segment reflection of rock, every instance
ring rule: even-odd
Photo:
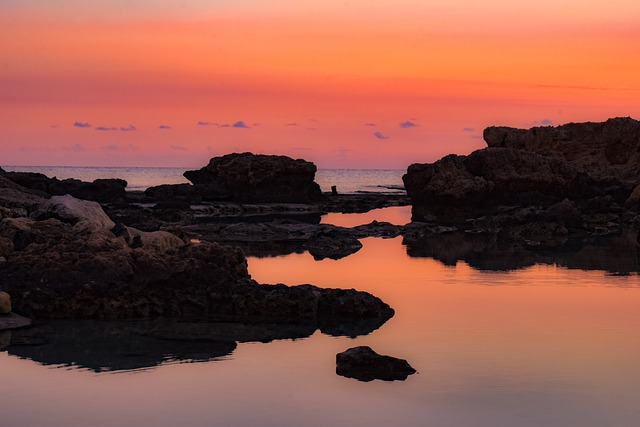
[[[321,195],[320,187],[314,182],[316,166],[312,163],[299,159],[295,160],[285,156],[261,155],[255,155],[251,153],[234,153],[219,157],[212,158],[207,166],[199,170],[185,172],[184,176],[188,179],[197,187],[202,189],[201,193],[204,199],[219,199],[230,198],[237,201],[268,202],[307,202],[319,199]]]
[[[555,264],[563,267],[588,270],[603,270],[618,274],[640,273],[640,248],[637,241],[638,231],[629,231],[618,234],[599,236],[588,236],[581,238],[572,238],[557,236],[554,245],[544,245],[537,241],[522,240],[514,241],[503,237],[503,232],[497,233],[482,232],[474,233],[457,231],[437,234],[420,234],[406,235],[403,241],[407,248],[407,254],[412,257],[427,257],[435,259],[446,265],[454,265],[460,260],[479,270],[509,270],[527,267],[536,264]],[[512,232],[512,228],[505,231]]]
[[[377,379],[388,381],[401,380],[406,380],[408,376],[416,373],[416,371],[406,360],[377,354],[370,347],[364,346],[358,346],[337,354],[336,359],[336,374],[362,381],[370,381]]]
[[[10,330],[4,330],[0,329],[0,350],[9,346],[11,342],[12,335]]]
[[[8,353],[12,355],[36,361],[44,365],[52,365],[75,366],[92,370],[97,372],[149,368],[167,361],[210,361],[229,355],[236,347],[235,341],[177,341],[161,339],[145,335],[150,326],[142,322],[56,321],[48,325],[43,325],[23,330],[14,331]]]
[[[363,247],[359,240],[345,233],[335,230],[328,230],[324,232],[318,232],[305,243],[306,248],[316,261],[328,258],[336,260],[343,258],[356,252]]]
[[[27,329],[14,330],[13,335],[4,336],[0,331],[0,349],[4,340],[12,339],[8,351],[10,355],[31,359],[45,365],[75,366],[93,370],[97,372],[149,368],[168,361],[209,361],[228,356],[235,348],[237,342],[269,342],[274,340],[306,338],[316,332],[317,326],[306,324],[268,324],[215,323],[208,321],[193,321],[158,318],[159,319],[124,322],[82,320],[78,321],[59,320]],[[351,336],[357,335],[350,331]]]

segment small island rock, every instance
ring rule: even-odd
[[[376,379],[388,381],[401,380],[405,380],[408,376],[416,373],[416,371],[406,360],[388,356],[380,355],[367,346],[358,346],[337,354],[336,359],[336,374],[366,382]]]

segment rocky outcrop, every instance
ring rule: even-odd
[[[343,232],[334,229],[330,229],[326,231],[321,231],[317,233],[306,242],[304,246],[314,258],[316,260],[321,260],[327,258],[337,260],[350,255],[358,251],[362,248],[362,244],[358,239]]]
[[[570,123],[555,127],[550,126],[527,129],[518,129],[506,127],[489,127],[484,130],[483,136],[489,147],[497,147],[521,149],[529,152],[546,155],[553,153],[560,156],[577,169],[597,178],[611,177],[621,181],[640,182],[640,121],[627,117],[625,118],[614,118],[598,123]]]
[[[358,346],[337,354],[336,359],[336,374],[366,382],[376,379],[388,381],[401,380],[406,380],[408,376],[416,373],[416,371],[406,360],[388,356],[380,355],[367,346]]]
[[[546,208],[566,199],[584,214],[619,212],[623,207],[636,208],[639,192],[633,195],[634,188],[640,181],[640,162],[621,160],[621,152],[628,152],[628,159],[640,158],[640,123],[632,119],[612,119],[604,123],[569,124],[555,128],[537,128],[522,130],[500,127],[487,128],[484,135],[490,147],[473,152],[467,156],[449,155],[431,164],[411,164],[403,178],[412,206],[412,220],[417,221],[461,221],[486,215],[495,215],[507,207],[536,206]]]
[[[250,153],[234,153],[223,156],[212,158],[207,166],[199,170],[185,171],[184,176],[196,186],[204,199],[214,200],[219,199],[229,199],[245,202],[306,202],[317,200],[321,197],[320,187],[314,181],[316,168],[314,164],[301,159],[295,160],[285,156],[263,155],[257,155]]]
[[[57,178],[50,178],[45,175],[40,173],[20,172],[5,172],[4,176],[17,184],[38,194],[47,197],[50,195],[63,195],[67,194],[80,199],[95,201],[102,203],[127,203],[127,197],[125,189],[127,182],[121,179],[97,179],[92,182],[86,182],[75,179],[58,180]]]

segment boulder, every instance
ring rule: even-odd
[[[321,260],[327,258],[337,260],[350,255],[358,251],[362,248],[362,243],[356,238],[335,229],[329,229],[317,233],[306,242],[304,246],[314,258],[316,260]]]
[[[162,184],[164,185],[155,186],[147,188],[144,192],[146,196],[155,201],[175,201],[192,203],[196,203],[202,201],[202,189],[196,186],[188,184]]]
[[[265,155],[258,155],[250,153],[234,153],[223,156],[212,158],[207,166],[199,170],[185,172],[184,176],[199,188],[204,199],[223,199],[230,198],[236,201],[247,202],[306,202],[317,200],[321,197],[320,187],[314,181],[316,168],[314,164],[301,159],[293,159],[285,156]]]
[[[640,122],[626,116],[625,118],[611,118],[604,122],[570,123],[555,127],[550,126],[527,129],[518,129],[507,127],[489,127],[484,130],[483,135],[488,147],[497,147],[521,149],[534,153],[549,155],[550,151],[560,155],[570,164],[596,178],[612,177],[620,181],[629,181],[640,184]]]
[[[8,314],[12,311],[10,295],[6,292],[0,291],[0,315],[3,315]]]
[[[380,355],[367,346],[358,346],[337,354],[336,359],[336,374],[366,382],[376,379],[388,381],[401,380],[406,380],[408,376],[416,373],[416,371],[406,360],[388,356]]]

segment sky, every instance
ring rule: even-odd
[[[404,168],[414,162],[432,162],[449,153],[466,154],[485,146],[481,133],[486,126],[501,125],[525,128],[628,116],[640,119],[640,3],[623,0],[540,0],[534,1],[472,0],[269,0],[93,0],[0,0],[0,165],[139,166],[201,167],[212,157],[238,151],[286,155],[312,161],[322,168]]]

